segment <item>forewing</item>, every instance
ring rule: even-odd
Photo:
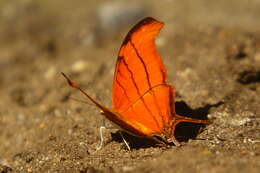
[[[130,108],[130,107],[142,97],[152,88],[156,86],[161,84],[165,84],[166,80],[166,70],[163,64],[160,55],[156,52],[155,38],[164,24],[152,18],[145,18],[132,28],[126,37],[120,49],[115,71],[113,85],[113,95],[112,97],[113,109],[118,112],[123,112]]]

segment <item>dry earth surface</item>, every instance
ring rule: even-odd
[[[260,0],[233,0],[225,1],[190,0],[132,1],[77,1],[47,0],[43,1],[23,0],[0,1],[0,168],[0,173],[19,172],[65,172],[86,173],[117,172],[160,172],[189,173],[193,172],[208,173],[226,172],[233,173],[241,172],[260,173],[260,167],[260,19]],[[144,16],[151,16],[166,23],[157,40],[158,49],[168,70],[168,81],[176,86],[176,104],[177,112],[195,118],[209,118],[214,122],[206,127],[190,124],[183,124],[178,127],[176,135],[183,142],[181,147],[161,147],[147,140],[126,136],[132,149],[128,151],[116,130],[105,131],[106,145],[99,151],[94,151],[99,144],[99,128],[103,123],[110,125],[99,113],[98,109],[87,100],[77,91],[68,87],[60,72],[64,72],[79,83],[83,88],[104,105],[110,106],[112,81],[117,52],[128,29]]]

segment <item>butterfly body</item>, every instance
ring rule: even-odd
[[[133,135],[141,137],[150,138],[165,143],[173,143],[178,146],[181,144],[176,140],[174,132],[177,124],[181,122],[186,122],[206,124],[211,122],[207,120],[199,120],[181,116],[176,114],[174,105],[175,101],[175,97],[174,86],[167,84],[167,78],[166,69],[159,54],[156,51],[155,39],[164,24],[152,18],[149,17],[142,20],[131,29],[124,40],[120,49],[116,65],[112,90],[112,110],[101,105],[80,88],[77,84],[73,82],[64,74],[63,74],[71,86],[78,89],[102,110],[102,114],[108,119],[125,131]]]

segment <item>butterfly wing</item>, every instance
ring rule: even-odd
[[[113,110],[119,113],[122,119],[126,119],[146,134],[160,133],[165,124],[169,121],[171,108],[171,89],[166,83],[166,70],[159,55],[156,50],[155,39],[164,24],[150,17],[141,21],[130,30],[125,39],[120,49],[115,71],[113,85],[113,94],[112,96]]]
[[[160,56],[156,51],[155,42],[155,38],[164,24],[152,18],[145,18],[132,28],[126,37],[120,49],[115,71],[113,86],[113,109],[110,109],[103,106],[94,99],[87,93],[80,88],[78,84],[72,81],[63,73],[62,74],[68,80],[69,85],[77,89],[81,92],[98,107],[102,110],[101,113],[124,130],[136,136],[150,137],[155,140],[154,135],[161,137],[164,142],[172,142],[176,145],[181,145],[176,139],[174,133],[176,125],[181,122],[187,122],[204,124],[208,124],[211,122],[207,120],[199,120],[181,116],[175,113],[174,102],[174,88],[166,83],[166,71]]]

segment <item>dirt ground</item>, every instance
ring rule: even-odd
[[[135,172],[214,173],[225,172],[234,173],[241,172],[260,173],[260,19],[260,0],[231,0],[227,1],[187,0],[183,1],[169,0],[135,1],[120,3],[113,1],[77,1],[47,0],[43,1],[23,0],[0,1],[0,169],[0,173],[15,172],[57,172],[68,173]],[[91,95],[104,105],[111,106],[111,88],[117,52],[124,37],[131,26],[145,16],[151,16],[166,23],[157,40],[158,49],[168,70],[168,81],[176,86],[176,105],[178,113],[197,118],[207,118],[213,120],[212,124],[205,127],[191,124],[183,124],[178,127],[176,134],[183,146],[161,147],[147,140],[126,136],[132,150],[127,150],[117,130],[105,131],[105,146],[99,151],[95,151],[100,142],[99,127],[103,124],[110,125],[99,113],[99,110],[74,89],[70,88],[60,74],[62,70],[77,82]]]

